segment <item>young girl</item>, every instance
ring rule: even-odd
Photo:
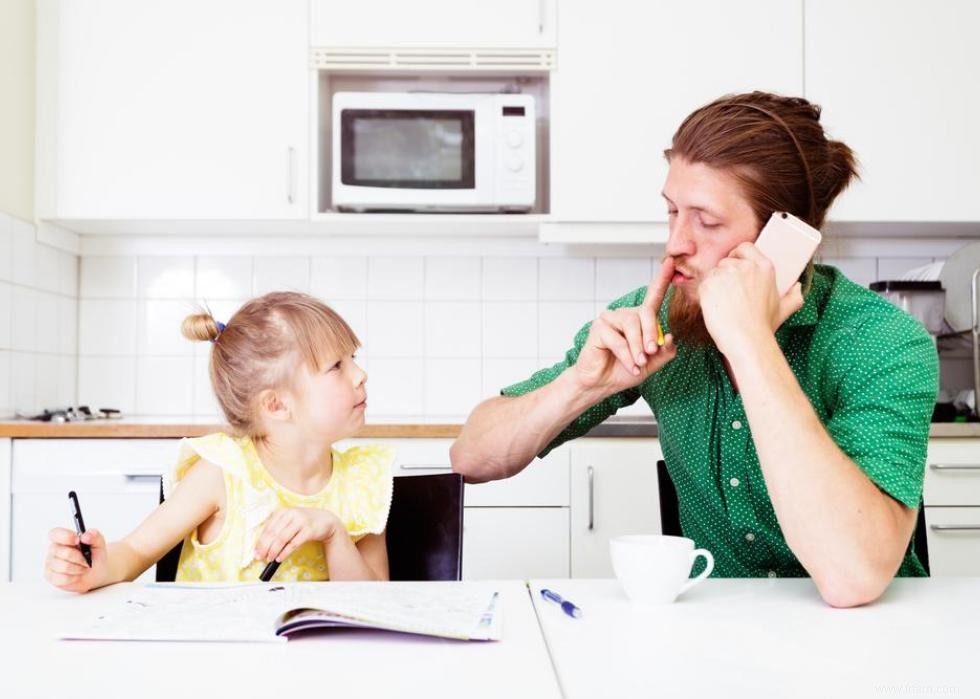
[[[366,374],[353,360],[359,341],[345,321],[321,301],[301,293],[275,292],[249,301],[224,326],[206,312],[187,317],[181,330],[188,339],[213,342],[210,366],[211,384],[234,436],[222,433],[182,440],[171,495],[126,538],[108,544],[97,530],[89,529],[80,539],[91,546],[92,564],[89,568],[78,547],[79,538],[71,529],[52,529],[45,567],[46,579],[59,588],[79,592],[135,578],[183,540],[176,581],[257,581],[268,561],[281,561],[274,580],[384,580],[389,576],[384,531],[391,499],[393,450],[383,447],[355,447],[339,453],[331,444],[352,434],[364,424]]]

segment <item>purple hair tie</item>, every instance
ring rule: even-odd
[[[219,321],[215,321],[218,333],[215,338],[210,341],[213,343],[215,343],[220,335],[226,328],[226,324]]]

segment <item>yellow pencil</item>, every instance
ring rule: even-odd
[[[657,346],[663,346],[665,342],[664,332],[661,325],[659,321],[655,321],[657,329]]]

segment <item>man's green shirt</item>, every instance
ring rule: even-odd
[[[929,427],[938,387],[938,358],[932,339],[918,321],[872,292],[851,282],[834,268],[818,265],[803,306],[776,332],[776,339],[801,387],[832,439],[882,491],[911,508],[920,506]],[[611,396],[579,416],[542,452],[582,435],[622,407],[644,398],[656,416],[664,458],[678,494],[681,525],[685,535],[715,555],[714,577],[803,576],[808,575],[787,545],[771,503],[752,437],[752,430],[779,430],[781,425],[749,425],[740,394],[734,390],[719,352],[713,347],[694,348],[679,344],[676,357],[639,386]],[[561,362],[501,391],[505,395],[521,395],[547,384],[575,362],[590,331],[590,322],[576,334],[573,347]],[[910,546],[897,574],[906,577],[926,574]],[[639,306],[647,289],[642,287],[609,304],[610,309]],[[660,321],[669,333],[665,302],[660,313]],[[793,470],[792,461],[779,467]]]

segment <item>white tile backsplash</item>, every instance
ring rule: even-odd
[[[61,293],[61,281],[59,277],[61,270],[61,252],[47,245],[36,245],[36,286],[41,290],[56,293]]]
[[[13,227],[10,217],[0,214],[0,282],[5,281],[10,281],[12,277],[13,233]]]
[[[209,368],[210,354],[194,357],[193,372],[193,394],[192,399],[193,403],[192,411],[195,417],[213,417],[220,420],[224,419],[210,382]]]
[[[81,258],[80,297],[86,299],[135,298],[136,292],[137,261],[135,257],[125,256],[93,256]]]
[[[37,379],[35,375],[37,354],[23,352],[11,352],[11,377],[10,381],[11,401],[14,410],[28,413],[37,411],[41,407],[37,399]]]
[[[426,357],[455,358],[479,358],[481,354],[481,305],[477,302],[429,302],[424,305],[425,324],[424,353]]]
[[[423,406],[424,414],[431,416],[465,417],[481,398],[481,359],[426,359],[425,364],[424,402]]]
[[[144,357],[137,358],[136,381],[136,413],[147,415],[190,415],[193,411],[193,392],[194,360],[190,357]]]
[[[125,414],[133,414],[136,406],[136,356],[122,357],[94,357],[78,356],[78,395],[80,400],[93,407],[108,407],[120,410]]]
[[[424,293],[424,257],[373,257],[368,259],[368,276],[367,293],[368,299],[405,301],[410,300],[422,300]]]
[[[179,301],[173,300],[145,299],[138,302],[138,322],[139,332],[136,353],[142,356],[146,355],[155,356],[167,355],[172,356],[190,356],[193,352],[194,342],[184,337],[181,332],[181,324],[185,317],[196,310],[188,300]]]
[[[483,259],[482,277],[483,283],[483,301],[532,301],[538,299],[538,259],[533,257],[488,257]]]
[[[11,343],[14,350],[22,352],[37,352],[37,329],[38,325],[37,312],[37,304],[38,292],[28,287],[14,286],[12,297],[12,334]]]
[[[420,302],[369,301],[367,305],[367,320],[371,344],[367,351],[371,357],[423,357],[423,337],[424,305]]]
[[[538,355],[538,304],[534,302],[484,302],[483,307],[483,325],[482,336],[484,357],[499,358],[512,358]]]
[[[254,281],[253,296],[260,296],[273,291],[295,291],[307,293],[310,291],[310,259],[306,257],[280,257],[259,257],[254,259]]]
[[[53,355],[62,352],[60,334],[62,330],[60,308],[63,298],[50,293],[38,292],[36,296],[36,351]]]
[[[0,349],[11,349],[12,343],[13,287],[9,284],[4,282],[0,282]]]
[[[606,305],[631,290],[649,284],[652,278],[653,270],[652,261],[648,258],[601,258],[596,261],[596,279],[595,300]]]
[[[366,299],[368,273],[367,258],[354,256],[349,257],[335,256],[333,257],[314,257],[311,261],[311,293],[328,302],[343,299]]]
[[[504,358],[500,359],[490,358],[483,359],[482,372],[482,383],[481,398],[485,399],[499,395],[501,389],[529,378],[535,372],[543,366],[535,356],[525,358]]]
[[[543,301],[592,301],[595,296],[595,261],[591,258],[542,258],[539,262],[539,272],[540,276],[539,299]]]
[[[36,276],[36,268],[37,250],[36,235],[32,226],[16,219],[8,217],[12,239],[11,261],[12,266],[10,279],[13,283],[34,288],[38,286]]]
[[[59,405],[60,356],[40,354],[35,356],[35,366],[36,374],[35,389],[36,393],[35,400],[36,404],[41,407],[50,407]]]
[[[559,361],[572,346],[576,332],[585,324],[593,319],[594,304],[590,302],[541,302],[539,306],[539,356],[548,364]]]
[[[144,256],[137,259],[137,293],[140,298],[161,299],[186,299],[194,297],[195,271],[193,257],[148,257]]]
[[[219,299],[246,299],[252,296],[253,259],[249,257],[219,256],[203,256],[196,259],[195,290],[196,296],[209,302]]]
[[[425,262],[425,299],[441,301],[479,301],[481,292],[481,260],[477,257],[426,257]]]
[[[6,350],[0,350],[0,418],[8,417],[12,414],[14,409],[11,399],[11,353]]]
[[[138,302],[134,300],[83,299],[79,303],[79,352],[80,356],[100,355],[135,356],[140,325],[137,313]]]
[[[368,402],[367,413],[368,417],[377,416],[419,416],[423,415],[424,365],[422,358],[405,359],[385,358],[380,359],[372,357],[365,368],[369,377],[367,385]]]

